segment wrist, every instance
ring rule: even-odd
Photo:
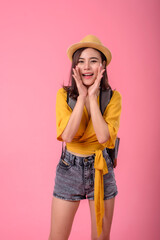
[[[90,95],[89,97],[89,101],[93,101],[96,100],[97,102],[97,95],[95,93],[94,95]]]
[[[85,102],[86,98],[87,97],[83,95],[79,95],[77,98],[77,101],[84,102]]]

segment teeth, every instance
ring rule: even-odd
[[[93,74],[82,74],[86,76],[91,76]]]

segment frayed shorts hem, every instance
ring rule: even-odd
[[[114,198],[118,193],[118,191],[116,192],[112,195],[108,197],[104,197],[104,200],[108,200]],[[86,199],[90,200],[94,200],[94,198],[93,197],[89,197]]]
[[[53,192],[53,196],[60,199],[68,201],[78,201],[86,199],[87,198],[80,198],[72,199],[63,197],[58,195],[54,193]]]
[[[87,199],[90,200],[94,200],[94,198],[92,197],[87,197],[89,198],[86,197],[85,199],[85,197],[73,199],[63,197],[58,195],[54,193],[53,192],[53,196],[60,199],[68,201],[78,201]],[[114,194],[108,197],[104,197],[104,201],[107,200],[114,198],[116,195],[117,197],[118,192],[117,190]]]
[[[117,190],[114,194],[108,197],[104,198],[104,200],[108,200],[114,198],[116,195],[117,197],[118,192]]]

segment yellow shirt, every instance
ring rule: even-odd
[[[108,170],[105,159],[103,157],[102,150],[107,147],[108,148],[114,148],[120,122],[121,106],[121,96],[118,91],[114,90],[112,97],[104,112],[103,117],[108,125],[110,136],[109,140],[105,144],[100,144],[97,139],[92,123],[92,119],[88,117],[87,109],[84,105],[83,113],[80,125],[78,130],[71,143],[66,143],[67,149],[72,152],[79,154],[86,154],[91,155],[95,153],[95,161],[94,165],[95,171],[95,183],[94,190],[95,188],[94,194],[95,206],[97,227],[98,237],[102,230],[102,221],[104,213],[104,205],[103,198],[104,196],[103,177],[104,174],[108,173]],[[72,113],[72,109],[68,106],[67,101],[67,92],[62,88],[57,91],[56,106],[56,118],[57,138],[59,141],[63,141],[61,135],[65,128],[67,124]],[[97,99],[99,105],[99,95]]]

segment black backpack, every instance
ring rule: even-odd
[[[108,104],[109,103],[113,93],[111,89],[108,89],[104,91],[101,90],[100,93],[99,101],[100,105],[100,110],[103,116],[103,114]],[[112,161],[114,167],[118,166],[117,165],[117,159],[119,146],[120,140],[121,139],[117,137],[116,140],[115,144],[115,148],[113,149],[106,148],[107,151]],[[67,94],[67,102],[70,108],[73,110],[76,103],[76,100],[71,98],[69,95],[68,91]]]

